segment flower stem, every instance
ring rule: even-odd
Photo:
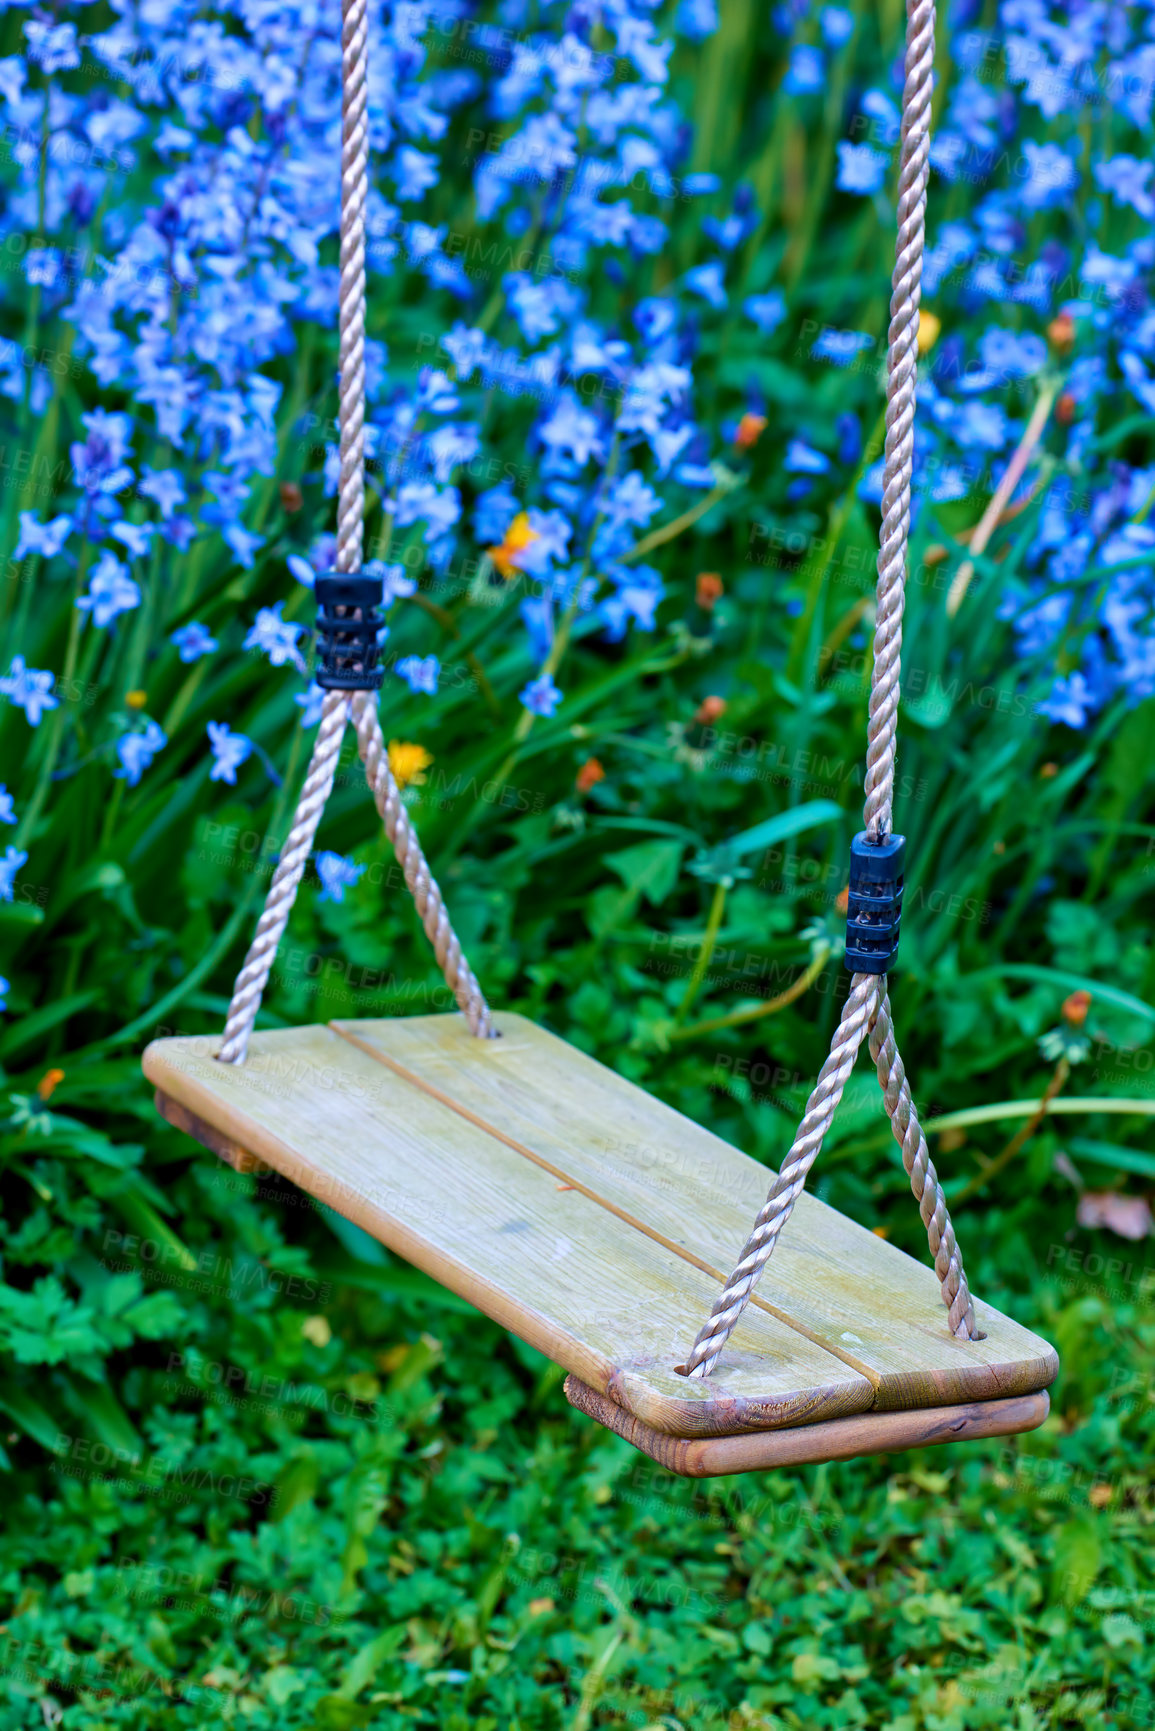
[[[784,992],[760,1005],[701,1021],[687,1028],[676,1028],[670,1035],[671,1040],[688,1039],[726,1027],[742,1025],[776,1012],[787,1006],[803,994],[823,970],[831,954],[829,946],[823,945],[806,968]]]
[[[949,1196],[950,1206],[955,1208],[975,1194],[1008,1165],[1027,1142],[1034,1136],[1046,1117],[1052,1102],[1061,1091],[1069,1075],[1069,1061],[1061,1057],[1042,1097],[1030,1118],[1005,1145],[1002,1150],[956,1193]]]
[[[684,995],[675,1013],[675,1025],[683,1023],[698,993],[712,957],[723,915],[729,885],[723,880],[714,885],[714,892],[702,945]]]

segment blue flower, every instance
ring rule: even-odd
[[[7,995],[11,989],[10,983],[4,976],[0,975],[0,1012],[7,1011]]]
[[[596,415],[582,406],[572,392],[565,392],[559,397],[547,419],[538,428],[538,435],[552,450],[564,452],[580,466],[584,466],[591,458],[602,454],[601,426]]]
[[[823,453],[813,448],[800,439],[794,437],[789,444],[784,461],[785,471],[790,474],[820,474],[828,472],[831,466],[830,458]]]
[[[395,670],[398,676],[405,680],[412,692],[425,692],[432,695],[437,691],[440,667],[437,657],[430,655],[424,658],[410,655],[399,660]]]
[[[551,676],[544,672],[527,684],[519,694],[519,700],[530,713],[543,717],[550,717],[562,700],[562,693],[554,684]]]
[[[720,261],[715,261],[697,266],[687,271],[685,279],[687,286],[717,309],[724,309],[727,304],[727,296],[724,284],[724,264]]]
[[[15,812],[13,797],[4,784],[0,784],[0,822],[7,824],[15,824],[17,820]]]
[[[489,346],[489,339],[482,331],[466,327],[459,323],[442,339],[442,346],[452,359],[458,378],[464,382],[469,380],[484,358]]]
[[[243,642],[244,650],[257,649],[267,654],[272,666],[280,667],[290,663],[304,673],[305,663],[296,643],[306,628],[302,625],[284,621],[280,614],[284,605],[284,601],[260,609]]]
[[[69,514],[59,514],[49,522],[41,524],[33,511],[20,511],[20,536],[12,557],[17,562],[30,555],[36,555],[48,559],[55,557],[61,550],[75,526],[74,520]]]
[[[1059,145],[1051,142],[1039,144],[1029,138],[1023,143],[1024,160],[1029,172],[1019,194],[1022,203],[1028,210],[1039,210],[1065,203],[1078,185],[1079,175],[1072,160]]]
[[[146,555],[154,532],[154,524],[134,524],[124,521],[114,525],[110,531],[111,535],[122,543],[131,557],[142,557]]]
[[[114,772],[117,777],[125,779],[130,787],[137,786],[144,771],[149,768],[155,756],[167,743],[167,737],[157,722],[146,717],[146,726],[144,732],[127,732],[117,741],[116,749],[122,768]]]
[[[77,41],[76,25],[71,22],[52,24],[35,20],[24,23],[23,29],[29,44],[29,59],[40,66],[46,76],[65,70],[75,69],[81,65],[81,59]]]
[[[502,482],[479,495],[474,508],[474,533],[477,543],[482,546],[498,545],[502,540],[506,529],[521,508],[507,481]]]
[[[204,655],[212,653],[217,649],[218,643],[211,635],[206,627],[198,622],[192,621],[171,634],[170,640],[176,647],[182,663],[191,664]]]
[[[701,41],[713,34],[718,28],[717,0],[679,0],[677,19],[678,32],[692,41]]]
[[[177,473],[170,469],[154,471],[145,466],[144,477],[139,484],[139,492],[157,504],[165,521],[169,520],[177,507],[186,502],[186,492],[183,482]]]
[[[387,565],[378,559],[364,563],[362,575],[380,577],[382,584],[382,606],[388,609],[398,598],[408,598],[416,592],[417,581],[406,573],[404,565],[396,562]]]
[[[15,876],[27,861],[28,853],[9,845],[0,861],[0,900],[12,902]]]
[[[343,902],[345,889],[355,885],[366,869],[365,865],[360,865],[331,850],[324,850],[315,854],[315,865],[322,884],[322,889],[317,902],[328,901]]]
[[[393,159],[392,168],[399,201],[406,202],[421,198],[426,192],[437,184],[439,178],[437,160],[409,146],[402,146]]]
[[[839,189],[857,195],[873,195],[882,188],[888,165],[888,158],[865,143],[858,144],[843,140],[837,143],[839,165],[836,184]]]
[[[296,695],[293,700],[302,710],[301,725],[306,728],[311,728],[319,724],[326,692],[314,679],[308,685],[305,692]]]
[[[743,312],[759,329],[765,335],[769,336],[782,321],[786,313],[786,298],[780,290],[773,290],[766,293],[748,297],[743,304]]]
[[[24,709],[29,724],[34,727],[38,726],[44,712],[58,707],[58,698],[51,694],[55,676],[51,671],[27,668],[22,654],[13,657],[9,673],[0,679],[0,693]]]
[[[980,354],[984,368],[994,374],[1009,377],[1032,376],[1046,364],[1047,350],[1042,338],[1032,333],[1018,333],[992,326],[980,338]]]
[[[859,353],[874,347],[875,339],[863,332],[825,327],[811,348],[812,358],[828,360],[838,367],[848,367]]]
[[[432,545],[448,536],[461,515],[460,497],[456,489],[450,486],[439,489],[430,480],[404,482],[398,490],[395,500],[388,501],[386,508],[394,514],[397,527],[406,527],[422,519],[427,523],[425,539],[427,545]]]
[[[88,593],[76,601],[78,610],[88,612],[97,628],[106,628],[122,613],[131,611],[140,605],[141,593],[138,585],[128,574],[126,567],[120,563],[110,551],[105,550],[90,578]]]
[[[836,49],[844,45],[853,35],[855,22],[853,13],[844,7],[829,5],[823,8],[820,14],[820,22],[824,39],[829,46]]]
[[[115,494],[131,483],[133,476],[124,459],[129,453],[132,427],[128,414],[112,413],[98,408],[80,416],[88,435],[83,443],[74,443],[69,450],[76,483],[91,494]]]
[[[1092,700],[1089,686],[1083,674],[1078,670],[1058,678],[1049,696],[1038,704],[1039,712],[1052,721],[1076,729],[1082,728],[1086,723]]]
[[[210,780],[222,780],[233,786],[236,782],[236,773],[255,749],[253,741],[243,734],[232,731],[228,723],[209,722],[207,729],[214,760],[210,775]]]
[[[783,82],[783,89],[794,94],[808,94],[820,92],[826,87],[826,68],[822,54],[817,48],[803,44],[796,44],[792,50],[789,67]]]

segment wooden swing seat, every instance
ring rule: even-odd
[[[974,1311],[986,1338],[968,1343],[950,1335],[935,1272],[804,1192],[719,1365],[707,1380],[680,1375],[680,1366],[769,1187],[768,1169],[580,1051],[521,1017],[501,1013],[501,1040],[475,1040],[460,1015],[357,1021],[256,1033],[243,1067],[216,1061],[219,1038],[175,1038],[152,1043],[143,1058],[162,1115],[243,1171],[270,1166],[565,1367],[570,1402],[678,1473],[701,1476],[896,1450],[957,1438],[1010,1434],[1042,1423],[1058,1361],[1052,1346],[977,1299]]]

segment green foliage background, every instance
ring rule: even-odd
[[[946,622],[941,597],[959,558],[927,565],[927,544],[975,522],[981,500],[924,512],[912,554],[898,820],[909,842],[908,911],[894,1002],[905,1060],[927,1119],[1040,1096],[1055,1067],[1038,1049],[1072,989],[1091,991],[1092,1056],[1073,1070],[1067,1093],[1133,1104],[1049,1121],[988,1185],[977,1180],[1021,1120],[982,1119],[936,1147],[975,1291],[1055,1341],[1064,1361],[1050,1422],[1030,1437],[693,1486],[664,1475],[566,1408],[557,1369],[285,1185],[237,1177],[157,1120],[138,1062],[149,1037],[217,1029],[266,878],[258,835],[281,836],[307,751],[288,687],[250,658],[143,666],[143,643],[90,639],[75,670],[81,702],[61,707],[34,738],[18,800],[32,809],[33,865],[0,918],[19,987],[0,1036],[6,1099],[0,1336],[5,1487],[0,1723],[97,1727],[410,1725],[490,1731],[636,1725],[926,1728],[1151,1723],[1152,1309],[1155,1275],[1145,1245],[1078,1227],[1072,1167],[1091,1191],[1149,1189],[1154,968],[1149,939],[1155,706],[1109,708],[1083,736],[1048,728],[1031,710],[1054,669],[1015,661],[996,597],[1029,543],[1030,511],[994,540],[958,622]],[[781,1157],[837,1016],[837,895],[859,802],[869,656],[857,637],[877,522],[849,490],[825,525],[785,503],[773,427],[733,467],[740,484],[653,554],[672,589],[656,634],[613,649],[575,633],[561,710],[526,733],[515,695],[530,671],[508,591],[428,592],[397,610],[392,647],[443,658],[442,690],[420,707],[392,680],[381,711],[387,737],[417,738],[435,757],[412,811],[473,963],[494,1003],[532,1016],[768,1162]],[[437,977],[348,754],[321,840],[372,867],[339,906],[303,891],[267,1007],[266,1025],[439,1008]],[[852,244],[822,228],[818,195],[781,231],[795,332],[807,318],[878,330],[885,309],[890,239],[873,207],[857,211]],[[816,1172],[816,1192],[921,1257],[926,1245],[871,1076],[852,1086]],[[878,378],[813,367],[789,348],[751,358],[726,326],[703,339],[719,415],[740,413],[751,372],[777,402],[806,400],[817,427],[852,406],[875,421]],[[66,739],[84,753],[142,679],[173,743],[131,794],[102,772],[53,778]],[[207,782],[203,725],[224,715],[261,744],[286,778],[260,805]],[[738,24],[703,55],[699,151],[713,166],[741,149],[725,90]],[[274,555],[240,578],[211,546],[201,560],[210,626],[284,590]],[[333,355],[309,353],[292,379],[280,479],[293,480],[307,461],[288,429],[303,406],[329,415]],[[761,1005],[826,951],[810,989],[776,1014],[687,1036],[695,1023]],[[808,561],[754,562],[771,529],[817,539]],[[800,146],[784,122],[758,161],[765,194]],[[379,310],[397,352],[424,328],[419,305]],[[70,599],[48,593],[36,630],[62,644]],[[833,165],[834,102],[827,132],[807,142],[821,191]],[[711,613],[694,601],[699,571],[720,572],[726,594]],[[727,700],[714,734],[692,717],[708,694]],[[709,928],[716,950],[687,1005],[693,963]],[[275,556],[281,506],[271,482],[262,517]],[[587,796],[574,779],[591,754],[607,774]],[[740,1059],[778,1079],[770,1088],[731,1079]],[[8,757],[28,739],[11,710],[1,720]],[[46,1105],[35,1092],[49,1068],[65,1072]],[[807,803],[809,823],[759,827]],[[83,405],[64,395],[57,440]]]

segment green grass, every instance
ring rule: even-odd
[[[896,822],[909,838],[903,955],[891,987],[899,1041],[923,1118],[949,1121],[933,1140],[974,1290],[1057,1343],[1063,1364],[1050,1421],[1032,1436],[694,1486],[665,1475],[566,1407],[556,1368],[287,1186],[238,1178],[157,1120],[138,1058],[157,1031],[216,1031],[269,875],[261,837],[282,837],[307,756],[288,682],[239,651],[238,617],[285,593],[284,556],[329,520],[316,484],[296,520],[270,482],[259,514],[268,542],[253,571],[238,574],[213,536],[157,576],[155,627],[100,635],[76,628],[70,586],[50,575],[5,598],[31,665],[63,668],[67,699],[35,734],[5,705],[0,734],[30,860],[0,918],[13,994],[0,1034],[4,1082],[0,1405],[5,1475],[0,1725],[440,1728],[444,1731],[588,1731],[594,1727],[876,1727],[894,1731],[1152,1723],[1152,1465],[1155,1268],[1148,1246],[1076,1224],[1077,1185],[1139,1197],[1151,1181],[1155,704],[1110,707],[1083,735],[1050,728],[1032,711],[1055,669],[1018,660],[996,604],[1024,557],[1036,507],[992,540],[957,620],[942,605],[963,550],[928,566],[926,549],[977,521],[985,497],[923,509],[912,551]],[[721,499],[652,553],[671,589],[655,634],[608,648],[577,625],[561,666],[562,708],[526,732],[515,694],[532,671],[510,592],[465,584],[399,606],[389,650],[441,656],[442,690],[419,705],[392,679],[381,704],[386,738],[418,739],[435,759],[411,810],[471,960],[493,1002],[537,1019],[771,1164],[782,1157],[838,1016],[838,896],[860,804],[869,653],[863,634],[877,521],[848,485],[826,512],[786,503],[773,422]],[[797,187],[829,179],[837,120],[762,96],[753,8],[737,8],[700,66],[707,134],[700,160],[756,183],[767,217],[744,262],[746,291],[791,284],[791,318],[764,354],[727,319],[704,324],[700,390],[713,420],[741,413],[750,382],[824,439],[848,406],[875,424],[880,381],[798,358],[805,319],[881,331],[892,239],[875,212],[835,199],[829,224],[794,208]],[[339,907],[303,888],[263,1011],[264,1026],[440,1008],[438,973],[396,878],[349,743],[321,838],[369,868]],[[922,1258],[926,1242],[865,1060],[813,1174],[816,1193]],[[1023,1120],[990,1121],[984,1106],[1038,1100],[1055,1070],[1037,1046],[1080,985],[1091,991],[1090,1049],[1065,1088],[1088,1108],[1044,1124],[987,1185],[978,1181]],[[332,413],[333,348],[312,341],[288,369],[280,480],[300,480],[310,461],[289,430],[301,412]],[[128,692],[142,685],[171,742],[135,791],[108,775]],[[234,792],[207,781],[205,723],[226,718],[257,741],[284,780],[275,788],[254,759]],[[409,287],[373,300],[372,323],[397,358],[415,352],[428,317]],[[225,635],[228,653],[186,670],[163,636],[192,613]],[[42,438],[64,450],[86,402],[68,382]],[[512,461],[523,459],[524,409],[495,402],[491,427]],[[826,950],[807,990],[773,1015],[743,1017],[788,988]],[[721,572],[726,593],[711,615],[693,599],[697,572]],[[1150,448],[1150,421],[1113,427],[1135,462]],[[713,733],[692,718],[707,694],[727,700]],[[574,777],[592,754],[607,774],[584,798]],[[897,12],[861,20],[894,47]],[[50,1069],[65,1072],[45,1106],[35,1092]],[[678,270],[694,258],[692,238],[674,234]]]

